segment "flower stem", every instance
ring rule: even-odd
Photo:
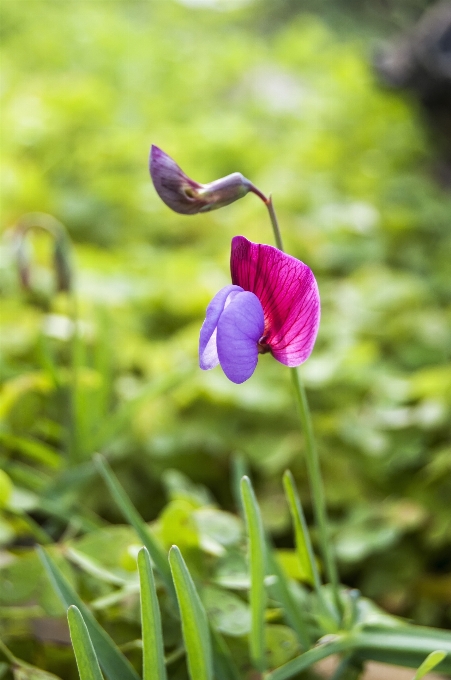
[[[309,407],[305,390],[297,368],[292,368],[290,371],[295,394],[298,413],[305,439],[305,455],[307,471],[312,494],[312,502],[315,519],[318,529],[321,551],[327,577],[332,586],[335,605],[337,610],[341,615],[342,609],[338,586],[339,582],[337,569],[329,538],[327,514],[324,490],[321,474],[319,459],[316,447]]]
[[[298,413],[305,439],[306,466],[312,495],[312,501],[315,519],[318,529],[320,546],[326,574],[328,580],[332,586],[335,606],[338,614],[342,617],[342,605],[339,595],[339,582],[338,573],[329,537],[326,504],[318,453],[316,447],[311,418],[308,402],[304,386],[297,368],[292,368],[290,371],[295,394]],[[267,198],[263,199],[268,210],[277,247],[283,251],[283,243],[280,230],[271,195]]]
[[[268,210],[272,226],[277,247],[282,251],[284,250],[283,245],[281,234],[278,222],[274,208],[271,195],[270,194],[265,203]]]

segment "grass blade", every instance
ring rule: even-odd
[[[355,659],[372,660],[403,666],[417,667],[425,655],[435,652],[439,647],[446,652],[446,656],[442,658],[437,670],[446,673],[451,671],[451,634],[446,631],[410,625],[405,625],[395,628],[369,627],[341,636],[334,636],[330,641],[318,645],[265,676],[265,680],[289,680],[318,661],[332,654],[351,651]]]
[[[169,567],[165,553],[163,551],[151,534],[146,524],[135,508],[115,476],[108,464],[102,456],[96,454],[95,461],[97,466],[112,496],[125,518],[135,530],[144,545],[147,549],[170,595],[175,598],[174,588]]]
[[[75,605],[69,607],[67,614],[71,639],[76,659],[80,680],[103,680],[103,678],[87,627],[79,610]]]
[[[88,608],[77,595],[51,557],[42,548],[38,547],[38,553],[42,563],[57,593],[66,608],[75,605],[80,611],[86,624],[91,639],[102,669],[109,680],[139,680],[138,675],[129,662],[115,644],[111,638],[95,619]]]
[[[241,680],[240,674],[233,659],[232,655],[226,643],[219,632],[211,628],[211,632],[213,649],[213,654],[214,674],[215,680]]]
[[[189,674],[192,680],[213,680],[212,648],[209,627],[206,614],[197,592],[193,581],[180,551],[177,546],[172,546],[169,555],[169,560],[175,586],[181,616],[183,636],[186,650]]]
[[[329,643],[324,644],[317,646],[292,660],[265,676],[265,680],[288,680],[292,678],[298,677],[299,673],[307,669],[315,663],[333,654],[337,654],[346,651],[352,647],[352,640],[349,636],[348,638],[337,638]]]
[[[421,680],[424,676],[435,668],[445,658],[446,654],[443,650],[439,649],[438,650],[429,654],[425,659],[415,674],[414,680]]]
[[[250,656],[257,670],[263,672],[265,668],[265,652],[264,619],[266,600],[266,594],[264,582],[266,568],[266,555],[264,531],[260,513],[250,479],[245,475],[241,481],[241,494],[249,540],[250,595],[251,617],[252,622],[250,636]]]
[[[414,680],[420,680],[428,673],[436,667],[446,656],[446,652],[441,650],[436,650],[428,655],[427,657],[418,669],[413,679]]]
[[[143,658],[143,680],[167,680],[164,658],[164,649],[161,625],[161,617],[152,568],[149,553],[145,547],[138,552],[138,566],[140,581],[141,614],[142,626]]]
[[[241,479],[248,474],[248,466],[243,454],[236,454],[232,460],[232,492],[237,512],[242,517],[244,517],[244,510],[242,505],[241,492]]]
[[[291,472],[288,469],[283,476],[283,484],[291,515],[294,527],[296,549],[301,568],[303,575],[308,582],[312,585],[314,585],[318,594],[321,584],[320,579],[307,526],[299,497],[296,488],[294,479]]]
[[[276,576],[277,580],[273,587],[277,598],[282,604],[287,622],[294,629],[298,636],[300,642],[304,649],[309,649],[311,643],[308,625],[301,609],[291,593],[289,582],[272,549],[268,547],[268,554],[270,570]]]
[[[446,653],[437,670],[438,672],[451,673],[451,635],[449,631],[410,625],[389,629],[385,629],[381,627],[367,627],[353,634],[356,655],[365,660],[369,659],[377,661],[416,668],[421,664],[426,655],[441,649]]]

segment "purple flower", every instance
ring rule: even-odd
[[[260,192],[242,174],[237,172],[207,184],[201,184],[188,177],[175,162],[172,158],[153,144],[150,151],[149,167],[152,180],[158,194],[165,204],[177,213],[186,214],[194,214],[220,208],[229,204],[246,195],[250,190],[261,196]]]
[[[200,367],[204,370],[213,369],[219,362],[225,374],[231,381],[239,384],[251,377],[257,364],[259,354],[270,352],[276,360],[290,367],[298,366],[308,358],[312,351],[317,335],[320,317],[320,302],[317,284],[312,272],[306,264],[272,246],[253,243],[242,236],[237,236],[232,239],[231,262],[232,284],[219,291],[208,306],[205,320],[200,333],[199,352]]]

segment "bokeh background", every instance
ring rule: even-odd
[[[312,409],[342,582],[359,588],[389,612],[426,624],[451,628],[451,307],[451,198],[440,171],[440,153],[416,95],[388,88],[372,66],[377,49],[414,25],[429,2],[308,2],[257,0],[231,2],[2,0],[2,190],[0,460],[0,580],[0,632],[17,655],[65,678],[76,678],[71,653],[54,617],[63,613],[40,571],[33,544],[71,541],[105,567],[134,571],[133,536],[115,525],[122,521],[91,463],[92,452],[103,451],[146,521],[159,519],[164,543],[197,541],[182,528],[190,518],[171,502],[209,496],[223,509],[235,513],[231,461],[249,467],[267,525],[293,574],[291,527],[280,476],[288,466],[295,474],[309,522],[311,510],[299,431],[287,371],[266,354],[252,378],[241,387],[229,383],[219,368],[206,374],[197,369],[197,337],[207,303],[228,280],[230,238],[237,234],[269,244],[273,238],[263,205],[251,195],[221,211],[189,217],[173,214],[158,198],[148,177],[147,160],[151,142],[161,147],[193,178],[204,183],[238,170],[273,197],[288,251],[314,269],[322,297],[322,322],[314,353],[302,369]],[[51,261],[52,240],[45,234],[28,234],[27,244],[31,265],[31,289],[22,289],[17,270],[17,227],[38,211],[63,223],[73,242],[74,293],[56,292]],[[138,635],[136,608],[122,601],[97,606],[110,631],[124,642]],[[74,559],[64,567],[88,600],[111,594],[115,584],[73,566]]]

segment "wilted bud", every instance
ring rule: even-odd
[[[72,277],[71,254],[70,243],[65,233],[61,232],[55,234],[53,258],[55,271],[56,283],[57,292],[70,292],[72,285]]]
[[[31,290],[31,266],[28,245],[22,234],[20,234],[17,240],[16,251],[16,260],[19,277],[22,287],[26,290]]]
[[[71,243],[63,224],[52,216],[44,213],[35,212],[27,214],[21,217],[15,229],[16,249],[16,260],[21,283],[26,290],[33,293],[32,268],[30,253],[30,246],[27,236],[30,231],[40,230],[48,234],[53,240],[53,262],[56,284],[56,290],[70,292],[73,285],[73,268],[71,256]]]
[[[244,196],[250,191],[262,195],[241,173],[234,173],[207,184],[200,184],[189,178],[169,156],[156,146],[152,145],[150,156],[150,172],[153,183],[158,194],[165,204],[177,213],[186,214],[193,214],[210,211],[226,206]]]

